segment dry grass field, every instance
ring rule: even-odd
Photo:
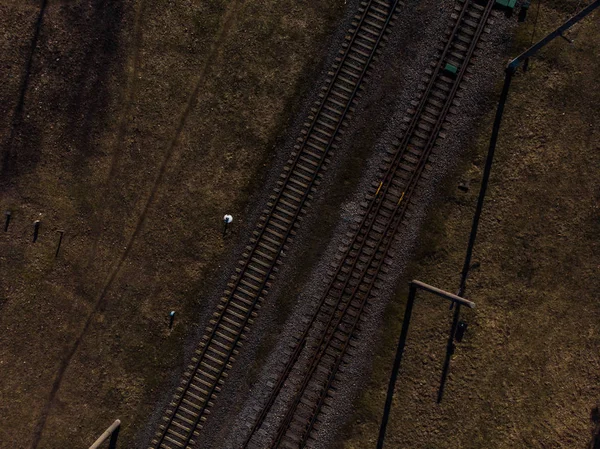
[[[418,296],[387,434],[386,448],[540,448],[589,449],[594,426],[593,411],[600,399],[600,276],[600,185],[598,177],[600,170],[600,37],[597,13],[567,33],[573,44],[558,39],[533,60],[530,72],[516,76],[508,103],[474,257],[481,264],[468,281],[466,296],[477,303],[475,311],[463,311],[462,316],[470,325],[452,360],[451,371],[442,405],[435,404],[451,314],[446,303],[423,294]],[[381,338],[381,349],[375,361],[372,380],[356,403],[356,413],[338,444],[345,449],[374,447],[390,370],[403,316],[409,279],[416,278],[450,291],[457,288],[497,96],[492,96],[488,115],[482,118],[477,137],[431,212],[421,237],[419,248],[394,301],[389,306]],[[555,27],[573,12],[578,2],[543,2],[536,38]],[[529,46],[535,9],[531,8],[529,23],[519,29],[512,55]],[[457,189],[458,183],[470,182],[468,194]]]
[[[344,1],[219,1],[201,2],[89,0],[81,2],[59,1],[5,1],[0,4],[2,77],[7,81],[0,86],[2,153],[0,208],[13,211],[9,231],[0,235],[0,404],[0,448],[86,448],[117,416],[123,420],[120,447],[129,447],[152,412],[161,386],[170,383],[170,374],[183,364],[184,339],[195,329],[206,300],[204,294],[214,284],[244,222],[249,197],[262,185],[276,144],[321,65],[329,37],[343,11]],[[221,218],[225,212],[237,217],[228,239],[221,239]],[[35,219],[42,219],[38,243],[30,242]],[[59,229],[66,231],[60,254],[54,258]],[[43,13],[35,50],[29,57],[41,9]],[[177,310],[174,330],[168,331],[169,310]]]
[[[331,34],[344,13],[344,0],[212,0],[208,2],[160,0],[0,1],[0,55],[2,80],[0,84],[0,210],[13,212],[9,230],[0,237],[0,448],[86,448],[117,417],[123,421],[119,447],[132,448],[177,369],[184,365],[184,348],[207,309],[207,293],[213,290],[250,212],[249,207],[265,180],[276,149],[320,70]],[[600,397],[599,208],[600,139],[598,106],[600,102],[600,39],[597,14],[569,32],[573,45],[559,39],[534,60],[531,71],[516,78],[508,107],[474,258],[482,264],[469,279],[467,295],[478,307],[464,313],[470,329],[455,355],[443,405],[434,405],[449,318],[448,308],[427,297],[419,298],[388,432],[389,448],[588,448],[593,425],[590,414]],[[482,118],[476,138],[433,209],[405,279],[418,278],[451,291],[456,288],[492,118],[493,100],[488,115]],[[356,411],[338,445],[345,448],[373,448],[407,291],[404,281],[389,307],[369,385],[356,403]],[[572,13],[579,0],[543,0],[537,37]],[[520,28],[512,54],[528,46],[533,19]],[[235,215],[229,238],[221,238],[223,213]],[[33,220],[42,220],[39,241],[32,243]],[[66,231],[60,253],[55,259],[58,230]],[[471,182],[467,194],[455,189],[459,181]],[[168,313],[177,310],[174,328],[168,329]],[[330,203],[322,213],[334,216],[337,212]]]

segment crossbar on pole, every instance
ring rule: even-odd
[[[114,435],[118,435],[119,430],[121,422],[118,418],[113,423],[92,445],[89,449],[98,449],[102,443],[103,443],[110,437]],[[110,445],[109,449],[116,449],[116,437],[113,438],[111,438]]]
[[[534,55],[540,49],[557,37],[563,37],[563,32],[567,30],[591,13],[594,10],[600,6],[600,0],[596,0],[574,16],[568,20],[552,32],[547,35],[511,61],[506,69],[513,71],[516,71],[519,66],[530,57]]]
[[[466,306],[470,308],[475,308],[475,303],[464,298],[460,296],[453,294],[432,286],[423,282],[414,279],[411,283],[415,285],[420,289],[427,291],[441,297],[458,303]]]

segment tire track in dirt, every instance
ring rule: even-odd
[[[62,361],[58,370],[50,392],[33,432],[33,437],[30,449],[37,449],[39,445],[48,418],[66,371],[91,325],[95,315],[105,305],[107,294],[111,288],[143,227],[148,212],[164,180],[168,165],[172,158],[186,122],[196,103],[197,97],[207,77],[210,73],[221,53],[222,45],[234,23],[240,8],[246,0],[236,0],[231,2],[228,8],[225,12],[215,40],[211,45],[207,58],[197,78],[192,92],[183,111],[173,137],[170,142],[152,189],[132,234],[123,253],[108,277],[94,307],[90,313],[82,330]]]

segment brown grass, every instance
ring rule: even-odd
[[[276,141],[297,109],[296,100],[310,87],[308,82],[322,59],[325,41],[341,11],[341,2],[246,1],[177,4],[160,0],[82,5],[49,2],[24,107],[26,119],[18,130],[16,168],[2,180],[2,208],[13,210],[13,225],[0,241],[1,264],[0,411],[4,424],[0,434],[0,448],[31,447],[38,426],[41,448],[86,447],[118,416],[124,423],[119,445],[127,447],[148,418],[168,375],[183,362],[183,344],[206,305],[206,293],[212,287],[240,229],[248,198],[261,185]],[[38,8],[33,4],[3,5],[4,53],[14,62],[8,69],[10,81],[0,91],[3,104],[15,106],[24,56]],[[220,219],[226,211],[236,216],[232,239],[222,241]],[[42,233],[37,244],[29,243],[30,223],[42,213]],[[53,260],[58,228],[67,230],[61,256]],[[169,310],[178,311],[174,331],[166,329]],[[2,119],[2,134],[7,136],[10,124]],[[179,125],[182,133],[170,148]],[[191,97],[189,114],[183,113]],[[14,55],[16,42],[23,46]],[[223,25],[226,13],[231,21]]]
[[[471,274],[466,296],[477,303],[477,310],[462,312],[469,325],[467,336],[454,355],[443,404],[435,404],[450,317],[447,305],[425,295],[419,296],[409,335],[409,343],[397,387],[385,447],[420,448],[589,448],[593,426],[590,415],[600,396],[600,350],[599,255],[600,143],[598,112],[600,82],[598,57],[600,46],[596,14],[569,32],[573,46],[559,39],[533,60],[531,71],[515,80],[508,105],[474,256],[482,267]],[[386,314],[381,347],[374,364],[372,380],[357,402],[357,411],[344,433],[343,448],[374,448],[393,356],[399,335],[409,279],[417,278],[453,292],[457,285],[494,111],[489,111],[479,128],[479,137],[458,171],[448,183],[444,194],[431,213],[417,253]],[[558,25],[573,8],[574,4],[543,7],[536,37]],[[531,22],[520,29],[512,55],[530,44]],[[455,188],[460,180],[471,180],[471,188],[466,195]]]

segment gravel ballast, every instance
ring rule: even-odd
[[[397,136],[397,131],[411,100],[417,96],[419,82],[447,25],[454,1],[410,1],[397,11],[398,16],[388,42],[374,68],[350,125],[321,185],[275,283],[232,370],[207,423],[202,432],[201,447],[239,447],[259,405],[269,393],[271,380],[284,362],[283,351],[293,344],[295,336],[301,332],[326,286],[325,272],[332,263],[343,236],[350,231],[350,224],[360,216],[360,204],[369,185],[379,177],[380,168],[387,149]],[[334,408],[326,408],[315,447],[327,447],[352,411],[352,402],[361,386],[360,380],[368,371],[372,354],[372,341],[381,322],[383,312],[415,244],[419,229],[439,181],[453,165],[463,149],[486,96],[502,69],[501,55],[507,40],[509,23],[499,16],[494,24],[490,42],[485,44],[475,64],[471,79],[465,84],[459,114],[452,116],[447,136],[436,149],[436,160],[431,169],[431,182],[418,193],[418,203],[400,232],[402,244],[394,248],[394,265],[384,289],[380,289],[377,301],[369,304],[357,339],[358,345],[338,382]],[[320,257],[307,280],[301,280],[301,294],[292,300],[292,311],[287,318],[280,308],[282,301],[290,302],[289,295],[294,290],[295,272],[306,259],[303,253],[307,244],[315,244],[314,232],[319,228],[323,212],[329,205],[331,190],[339,189],[341,173],[357,154],[363,157],[356,183],[348,188],[343,204],[336,209],[336,216],[321,239]],[[248,206],[248,214],[238,247],[227,266],[234,266],[247,241],[283,166],[288,158],[310,107],[320,91],[316,88],[304,101],[302,112],[287,133],[287,139],[277,152],[277,158],[264,188]],[[343,23],[331,40],[331,50],[316,86],[320,87],[356,10],[358,2],[349,2]],[[271,351],[255,382],[245,375],[265,350]],[[208,306],[215,306],[230,274],[226,268]],[[189,339],[188,359],[201,336],[204,326],[200,325],[198,333]],[[171,391],[158,408],[153,420],[157,420],[171,396]],[[274,410],[274,416],[280,415],[283,410]],[[270,417],[264,425],[269,430]]]
[[[338,224],[323,256],[315,267],[300,296],[296,307],[277,339],[277,344],[237,418],[232,431],[221,447],[232,448],[239,447],[260,406],[268,395],[274,379],[285,361],[285,350],[294,344],[294,338],[301,332],[326,286],[325,273],[331,264],[345,234],[350,231],[350,224],[360,218],[360,202],[364,200],[364,193],[373,181],[379,178],[380,168],[387,149],[396,138],[398,129],[410,102],[417,93],[418,82],[433,56],[432,51],[446,27],[454,2],[421,2],[418,6],[409,4],[398,11],[399,17],[394,30],[368,84],[367,97],[362,100],[356,113],[352,136],[346,140],[340,152],[352,152],[356,145],[349,144],[369,127],[379,128],[375,120],[385,114],[384,129],[378,136],[354,194],[341,206]],[[373,354],[374,338],[381,323],[386,304],[395,291],[397,282],[411,255],[423,220],[436,192],[436,188],[447,172],[453,168],[468,140],[477,118],[486,104],[485,100],[494,83],[502,73],[503,63],[502,56],[508,42],[513,21],[506,20],[501,14],[494,14],[491,32],[473,64],[473,72],[462,86],[459,112],[449,117],[450,125],[445,139],[439,141],[435,151],[435,161],[431,166],[429,182],[421,186],[409,218],[401,229],[393,251],[394,264],[384,288],[378,291],[377,301],[371,302],[366,309],[357,339],[358,344],[346,359],[348,363],[336,381],[335,404],[331,407],[325,407],[320,419],[319,432],[310,447],[328,448],[340,428],[351,414],[353,401],[363,385]],[[274,430],[270,426],[285,413],[281,406],[274,408],[255,441],[266,442]],[[376,104],[383,96],[394,99],[392,109]],[[390,90],[391,80],[400,77],[404,79]],[[281,276],[289,276],[293,265],[289,264]],[[265,313],[258,326],[271,318]],[[378,107],[385,110],[384,114],[372,113]],[[319,220],[314,212],[306,221]],[[294,246],[298,245],[305,233],[300,233]],[[414,33],[415,24],[419,25],[419,33]],[[284,390],[282,394],[288,397],[292,393]],[[413,40],[409,51],[407,40]],[[323,185],[322,192],[331,186]]]

